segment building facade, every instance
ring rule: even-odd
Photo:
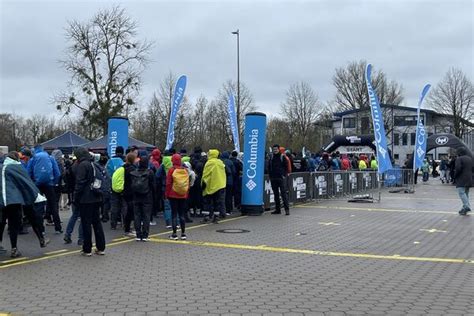
[[[387,144],[397,165],[403,165],[408,158],[409,154],[413,153],[416,139],[417,109],[415,108],[393,105],[381,104],[384,120],[385,129],[387,140]],[[362,135],[373,134],[373,129],[370,109],[359,109],[333,113],[334,117],[332,125],[332,131],[333,135]],[[421,109],[420,114],[428,136],[438,133],[453,133],[453,121],[452,116],[438,113],[432,110],[426,109]],[[432,149],[426,154],[426,158],[438,160],[452,154],[450,148],[444,147]],[[471,130],[463,137],[463,141],[473,150],[474,142],[474,134]]]

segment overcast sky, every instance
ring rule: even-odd
[[[139,100],[140,104],[146,104],[161,81],[170,71],[188,76],[187,95],[193,100],[202,93],[209,99],[215,97],[224,80],[236,79],[236,37],[230,32],[240,29],[241,79],[252,92],[258,109],[269,114],[277,114],[289,85],[298,81],[307,81],[317,93],[322,102],[331,101],[335,93],[332,83],[335,68],[346,65],[350,61],[364,59],[373,64],[376,69],[383,69],[390,78],[402,84],[405,92],[405,106],[415,106],[422,88],[427,83],[436,84],[451,66],[461,68],[469,78],[473,79],[473,15],[473,0],[425,1],[241,1],[41,1],[0,0],[0,60],[0,112],[12,112],[23,115],[55,113],[54,105],[50,103],[53,94],[66,88],[68,74],[59,67],[58,60],[63,58],[66,45],[64,29],[68,20],[86,21],[100,9],[120,4],[132,18],[138,21],[140,38],[156,42],[151,56],[153,60],[143,75],[144,86]]]

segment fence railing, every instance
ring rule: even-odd
[[[289,202],[293,204],[302,203],[313,200],[338,199],[349,199],[356,195],[372,193],[376,191],[379,187],[379,178],[377,171],[371,170],[366,171],[341,171],[319,172],[311,172],[292,173],[287,178],[287,185],[289,198]],[[401,189],[410,188],[413,184],[413,171],[406,169],[393,169],[382,176],[380,186],[391,188],[395,187]],[[265,209],[271,209],[274,205],[274,198],[269,177],[265,175],[264,205]]]

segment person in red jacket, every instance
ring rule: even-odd
[[[179,216],[181,231],[181,240],[186,240],[185,227],[185,221],[186,203],[189,193],[189,174],[186,168],[182,167],[181,156],[178,154],[174,154],[171,159],[173,165],[169,170],[167,174],[165,196],[170,202],[172,214],[172,225],[173,233],[169,238],[173,240],[178,240],[177,233],[177,217]]]
[[[341,169],[344,170],[349,170],[351,166],[351,163],[349,159],[348,158],[347,154],[343,154],[342,157],[341,163],[342,163]]]

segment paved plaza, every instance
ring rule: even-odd
[[[431,179],[428,185],[418,184],[415,194],[383,192],[381,203],[349,203],[343,200],[313,202],[293,207],[290,216],[265,214],[257,217],[232,217],[218,224],[196,224],[189,228],[188,241],[170,241],[163,225],[152,227],[152,241],[144,244],[122,236],[120,231],[111,231],[108,224],[104,225],[108,244],[105,256],[81,257],[78,245],[63,245],[62,236],[48,235],[53,240],[47,249],[40,249],[32,233],[19,238],[19,248],[26,257],[11,261],[7,255],[0,255],[0,312],[15,315],[184,315],[263,315],[474,315],[474,251],[473,240],[474,216],[458,216],[460,204],[454,187]],[[67,219],[66,212],[61,212],[63,222]],[[3,246],[9,246],[6,233]],[[229,230],[225,234],[217,230]]]

